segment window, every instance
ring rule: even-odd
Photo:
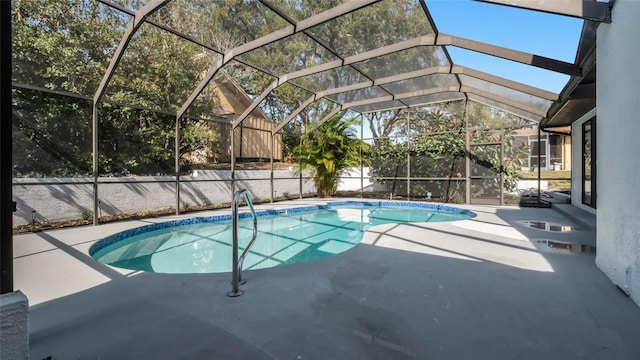
[[[536,169],[538,166],[538,157],[540,157],[540,169],[547,169],[547,152],[546,154],[547,147],[547,143],[546,134],[541,138],[540,145],[537,140],[537,136],[530,139],[531,153],[530,159],[531,167]],[[531,139],[536,139],[532,141]]]
[[[582,189],[582,203],[594,208],[596,207],[596,166],[595,157],[596,153],[595,132],[595,118],[593,118],[584,123],[582,129],[582,152],[583,156]]]
[[[561,170],[562,168],[563,160],[562,156],[563,140],[561,135],[551,134],[549,137],[549,148],[550,159],[549,157],[550,165],[550,170]]]

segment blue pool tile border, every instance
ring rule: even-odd
[[[462,209],[451,206],[434,203],[411,202],[405,201],[333,201],[326,204],[330,207],[345,206],[354,206],[358,207],[371,206],[383,207],[400,208],[417,208],[429,210],[434,210],[456,214],[468,215],[472,218],[476,216],[476,214],[470,210]]]
[[[407,208],[420,209],[443,212],[454,214],[466,215],[470,218],[475,218],[476,214],[470,210],[457,208],[456,207],[434,203],[411,202],[405,201],[359,201],[349,200],[347,201],[331,201],[326,203],[326,205],[313,205],[280,209],[272,209],[255,211],[258,217],[270,215],[287,215],[331,208],[348,207],[362,208],[368,206],[391,208]],[[102,249],[125,239],[148,232],[172,227],[212,222],[231,221],[233,217],[229,214],[226,215],[216,215],[205,217],[197,217],[174,220],[146,225],[131,229],[122,231],[99,240],[92,245],[89,250],[89,255],[92,256]],[[241,219],[252,217],[250,212],[238,213],[238,218]]]

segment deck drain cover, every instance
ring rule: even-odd
[[[555,224],[539,221],[525,221],[524,223],[529,226],[533,228],[542,230],[558,232],[567,232],[573,230],[571,226]]]
[[[555,250],[567,252],[571,252],[572,248],[572,244],[570,243],[561,242],[550,240],[539,240],[536,242],[540,243],[545,244],[549,247]]]
[[[544,244],[553,249],[564,252],[578,252],[592,254],[596,253],[596,247],[594,246],[583,244],[575,244],[569,243],[553,240],[537,240],[537,243]]]

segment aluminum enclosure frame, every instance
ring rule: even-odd
[[[512,114],[538,122],[544,122],[551,107],[556,106],[562,99],[556,94],[455,64],[446,49],[452,46],[572,76],[574,80],[585,75],[580,62],[570,63],[439,32],[424,0],[418,0],[433,33],[402,41],[353,55],[341,57],[332,49],[326,47],[308,31],[312,28],[378,3],[382,0],[356,0],[344,3],[302,20],[293,21],[268,0],[257,0],[290,25],[240,45],[224,53],[198,41],[190,36],[153,21],[148,18],[172,0],[151,0],[134,13],[108,0],[94,0],[127,13],[133,16],[130,26],[123,36],[93,98],[93,161],[94,183],[94,215],[98,212],[98,120],[97,107],[129,43],[143,23],[148,23],[188,41],[195,43],[222,56],[215,65],[211,68],[182,105],[176,115],[176,144],[175,148],[176,192],[176,213],[180,208],[179,146],[180,136],[180,122],[190,107],[219,71],[232,60],[236,60],[266,74],[277,78],[254,101],[242,114],[233,118],[232,131],[277,88],[285,83],[300,87],[291,80],[348,65],[367,78],[361,71],[351,65],[364,61],[418,47],[432,47],[442,51],[448,63],[438,67],[397,74],[341,87],[319,91],[310,91],[313,95],[287,117],[284,123],[278,124],[271,134],[276,134],[307,107],[317,101],[342,92],[378,87],[389,95],[348,102],[338,103],[332,114],[350,109],[365,114],[364,106],[395,101],[401,107],[410,108],[418,104],[408,101],[426,95],[441,94],[446,99],[449,94],[458,93],[465,99],[475,99]],[[332,54],[337,60],[278,76],[262,69],[259,64],[249,64],[239,56],[297,34],[303,34]],[[610,21],[610,4],[586,0],[580,1],[581,7],[577,5],[557,6],[548,1],[541,5],[536,5],[539,1],[521,0],[524,8],[604,22]],[[431,74],[451,74],[457,82],[457,86],[438,86],[393,94],[382,86],[395,81],[406,80]],[[536,106],[521,102],[494,91],[479,88],[463,81],[461,76],[468,76],[491,88],[497,87],[513,90],[541,101],[549,106]],[[498,0],[486,0],[492,3],[511,6],[513,2]],[[93,224],[97,224],[96,216]]]

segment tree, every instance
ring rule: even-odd
[[[391,136],[392,136],[393,132],[398,130],[398,125],[405,119],[402,115],[406,112],[400,110],[396,110],[377,112],[368,114],[369,126],[372,136],[375,145],[379,145]]]
[[[360,150],[366,145],[357,138],[352,126],[356,123],[357,118],[342,120],[340,116],[335,116],[318,126],[315,130],[304,134],[302,144],[294,148],[294,156],[300,160],[301,166],[300,171],[309,171],[314,181],[318,197],[332,196],[336,192],[339,177],[351,168],[360,164]]]
[[[70,0],[15,0],[12,10],[13,24],[13,82],[19,84],[13,90],[14,172],[15,176],[86,176],[92,172],[91,124],[92,116],[91,100],[127,25],[131,22],[130,16],[96,1]],[[107,89],[105,99],[125,106],[102,103],[99,109],[99,170],[101,174],[156,174],[173,173],[175,126],[175,113],[196,85],[201,74],[206,71],[214,59],[203,55],[202,48],[145,24],[130,44]],[[200,149],[214,141],[215,136],[202,121],[183,120],[182,124],[181,155]],[[191,20],[176,13],[159,14],[161,22],[180,28]],[[206,108],[196,108],[189,114],[205,118],[213,113],[212,108],[220,104],[209,93]],[[127,7],[139,7],[139,1],[131,0]]]
[[[97,2],[85,1],[14,0],[12,10],[12,64],[12,82],[28,87],[15,87],[12,94],[13,110],[13,160],[15,176],[63,176],[86,175],[91,174],[91,103],[89,99],[97,87],[108,63],[108,57],[116,47],[127,20]],[[50,89],[51,93],[35,90],[38,88]]]

